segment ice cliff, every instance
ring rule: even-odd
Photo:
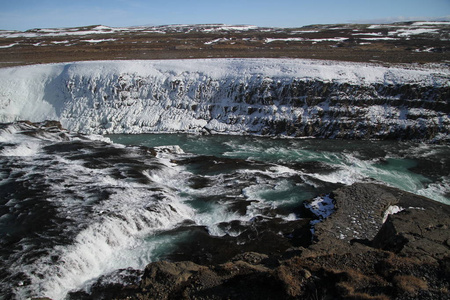
[[[450,70],[437,66],[430,67],[408,66],[385,67],[373,64],[287,59],[212,59],[206,60],[126,61],[105,61],[25,66],[0,69],[0,123],[26,119],[31,121],[58,120],[69,130],[87,133],[130,133],[163,132],[220,133],[323,137],[330,138],[376,138],[433,139],[448,140],[449,127]]]

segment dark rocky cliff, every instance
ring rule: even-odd
[[[324,138],[341,138],[362,139],[366,138],[395,139],[434,139],[438,134],[447,133],[450,124],[446,118],[450,111],[448,100],[450,96],[450,87],[425,87],[416,85],[402,84],[391,85],[375,84],[369,86],[313,81],[294,80],[287,82],[266,79],[259,83],[248,84],[232,87],[231,92],[234,102],[233,106],[222,106],[211,101],[210,109],[214,118],[225,120],[228,125],[240,119],[245,121],[249,126],[259,124],[255,133],[266,135],[309,136]],[[277,119],[269,115],[273,105],[277,108],[274,114],[281,114]]]

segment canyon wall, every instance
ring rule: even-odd
[[[91,62],[10,68],[0,70],[0,121],[9,122],[20,119],[39,121],[46,119],[58,119],[68,130],[86,133],[134,133],[167,132],[250,134],[278,136],[363,139],[400,139],[447,140],[450,125],[448,100],[450,96],[450,71],[438,67],[430,68],[383,67],[377,65],[320,61],[267,59],[217,59],[211,60],[139,61],[129,62]]]

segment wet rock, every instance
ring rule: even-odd
[[[121,295],[121,297],[133,296],[139,286],[140,280],[143,274],[142,270],[137,270],[130,268],[115,271],[108,275],[104,275],[97,279],[90,289],[89,293],[85,291],[81,291],[71,292],[67,295],[67,299],[72,300],[104,299],[113,299],[117,295]]]
[[[315,233],[314,237],[315,243],[310,247],[315,251],[333,252],[348,251],[351,241],[356,240],[372,240],[375,236],[383,223],[383,216],[388,207],[398,203],[397,198],[384,188],[375,184],[368,184],[358,183],[351,186],[347,186],[336,190],[329,196],[334,199],[335,205],[335,212],[322,222],[315,224]]]
[[[186,229],[181,228],[174,230],[179,233],[185,230],[188,234],[189,238],[177,242],[175,249],[164,254],[163,259],[174,261],[184,261],[189,260],[199,264],[210,265],[223,263],[228,261],[243,253],[258,253],[258,255],[280,255],[289,248],[308,245],[311,241],[311,233],[309,229],[309,219],[287,222],[281,219],[276,220],[254,220],[252,224],[243,224],[239,221],[225,222],[219,226],[229,230],[232,229],[236,236],[231,236],[227,235],[220,237],[209,235],[205,228],[192,226]]]
[[[202,270],[207,270],[207,267],[198,265],[192,262],[182,262],[172,263],[164,261],[160,261],[151,264],[147,266],[144,272],[143,279],[140,284],[142,292],[150,297],[149,299],[168,299],[171,294],[175,292],[179,285],[187,281],[195,274]]]
[[[240,297],[247,299],[269,299],[278,294],[275,292],[281,289],[277,282],[272,280],[272,276],[270,270],[264,266],[257,264],[251,264],[238,258],[233,261],[210,267],[198,265],[191,262],[182,262],[172,263],[163,261],[151,264],[146,268],[143,281],[141,281],[140,292],[136,295],[137,299],[236,299]],[[249,254],[247,258],[253,255]]]
[[[269,259],[269,257],[268,255],[255,252],[247,252],[238,255],[233,258],[232,261],[243,261],[250,264],[255,265],[261,264],[264,260],[265,261]]]
[[[441,209],[437,210],[427,207],[426,209],[422,208],[408,208],[394,215],[390,215],[373,241],[373,246],[394,252],[405,257],[415,257],[421,261],[438,261],[449,255],[450,253],[447,241],[449,237],[450,215],[450,211],[447,206],[443,205]]]

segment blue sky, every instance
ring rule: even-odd
[[[221,1],[207,0],[190,1],[186,0],[90,0],[0,0],[0,29],[14,30],[24,30],[36,28],[70,27],[99,24],[116,27],[142,25],[193,24],[208,24],[212,23],[241,24],[276,27],[293,27],[316,24],[350,23],[354,22],[363,23],[384,23],[409,20],[427,20],[439,18],[450,20],[450,0],[296,0],[225,0]]]

